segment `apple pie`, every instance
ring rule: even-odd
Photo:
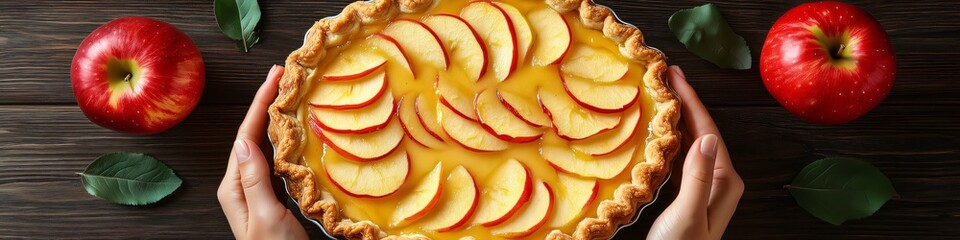
[[[353,2],[338,15],[317,21],[307,32],[303,46],[288,55],[278,97],[270,107],[269,135],[275,150],[275,172],[287,180],[289,193],[307,217],[317,220],[329,234],[352,239],[491,239],[512,238],[535,239],[591,239],[612,237],[620,226],[630,223],[641,207],[651,201],[669,172],[671,162],[679,148],[679,101],[665,83],[666,57],[658,50],[645,45],[641,30],[619,21],[612,11],[589,0],[503,1],[378,0]]]

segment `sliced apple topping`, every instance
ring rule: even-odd
[[[384,56],[372,51],[369,51],[367,46],[363,44],[358,44],[343,51],[331,64],[325,71],[322,76],[322,80],[335,81],[351,80],[363,77],[373,72],[381,67],[387,60]]]
[[[464,70],[468,78],[476,81],[485,73],[487,64],[487,51],[486,47],[474,29],[461,18],[458,16],[446,14],[439,14],[424,18],[423,23],[430,27],[437,35],[443,44],[449,52],[449,57]]]
[[[460,16],[470,24],[476,31],[488,48],[491,66],[497,80],[503,81],[516,69],[518,60],[518,45],[513,23],[505,11],[496,5],[489,2],[481,1],[470,3],[462,9]]]
[[[441,111],[441,124],[446,134],[455,142],[468,149],[473,151],[484,152],[500,151],[509,147],[509,143],[499,139],[482,128],[478,122],[472,121],[454,113],[448,107],[443,107]]]
[[[489,89],[478,94],[475,100],[475,106],[479,121],[483,128],[500,139],[511,142],[520,143],[530,142],[537,139],[542,135],[542,131],[527,124],[508,110],[499,100],[495,89]]]
[[[382,33],[395,39],[399,44],[406,54],[409,54],[417,64],[423,63],[424,65],[433,67],[439,70],[445,70],[449,64],[449,60],[444,47],[435,33],[429,27],[418,21],[410,19],[400,19],[395,21],[383,29]]]
[[[511,5],[498,2],[491,2],[503,10],[510,19],[511,23],[513,24],[518,50],[518,61],[521,62],[525,61],[528,52],[533,41],[533,34],[530,26],[526,19],[517,8]]]
[[[409,59],[409,56],[405,53],[396,40],[389,36],[379,33],[375,33],[368,38],[370,46],[383,52],[388,58],[388,65],[392,62],[413,76],[414,77],[413,66]]]
[[[311,108],[312,119],[315,119],[319,126],[325,130],[338,133],[367,133],[384,128],[388,123],[394,112],[395,104],[392,93],[388,92],[375,103],[369,106],[360,109],[340,110],[325,108]]]
[[[641,126],[639,119],[642,113],[640,106],[632,106],[626,111],[623,117],[623,122],[615,129],[590,138],[570,142],[571,148],[576,151],[595,156],[599,156],[609,154],[625,145],[637,132]]]
[[[432,209],[436,206],[440,199],[442,192],[443,184],[441,172],[442,163],[438,163],[425,177],[419,181],[411,191],[398,202],[392,218],[392,226],[400,226],[408,224],[426,215]]]
[[[597,197],[599,190],[599,181],[591,178],[590,179],[573,176],[563,173],[558,173],[558,180],[554,194],[556,195],[554,210],[546,226],[554,228],[558,228],[572,224],[574,220],[579,219],[589,206]]]
[[[554,208],[555,197],[552,188],[544,182],[538,182],[535,187],[529,202],[512,218],[500,225],[490,230],[493,235],[509,238],[521,238],[529,235],[536,231],[546,223]]]
[[[579,154],[567,147],[555,146],[544,146],[541,150],[541,156],[549,162],[555,168],[561,171],[576,174],[585,177],[592,177],[604,179],[610,179],[620,174],[627,167],[634,155],[636,148],[635,146],[622,148],[608,155],[600,156],[592,156],[584,154]]]
[[[375,102],[386,92],[388,82],[384,71],[377,71],[368,75],[355,80],[347,81],[326,81],[319,84],[313,97],[310,101],[311,106],[322,108],[329,108],[341,110],[361,108],[369,105]]]
[[[397,151],[380,160],[371,162],[359,162],[348,160],[337,154],[325,154],[323,159],[324,169],[328,177],[334,185],[345,193],[352,196],[357,197],[377,198],[389,195],[397,191],[406,180],[410,167],[410,163],[406,152],[402,151]]]
[[[530,21],[530,26],[537,37],[536,42],[533,46],[531,62],[536,66],[545,66],[559,63],[570,48],[572,40],[572,32],[568,24],[560,14],[551,8],[543,8],[530,13],[526,16]]]
[[[441,135],[443,131],[442,127],[439,122],[438,111],[439,104],[435,95],[425,94],[418,95],[415,101],[415,107],[418,119],[421,124],[429,134],[439,141],[444,141]]]
[[[546,115],[536,99],[535,94],[526,95],[519,94],[509,90],[501,88],[497,92],[500,102],[512,113],[527,123],[534,126],[541,127],[549,127],[552,125],[549,116]]]
[[[574,48],[570,54],[564,60],[561,69],[564,73],[573,75],[592,80],[596,82],[610,82],[618,80],[624,77],[629,67],[627,62],[621,57],[607,49],[599,48],[583,45]]]
[[[456,229],[465,224],[477,208],[479,197],[479,193],[472,175],[462,166],[458,166],[450,173],[442,187],[442,192],[439,203],[431,212],[435,212],[425,219],[424,228],[432,231],[443,232],[450,231]]]
[[[639,98],[639,86],[629,84],[622,82],[600,83],[594,82],[590,80],[581,78],[577,76],[560,74],[566,92],[579,104],[584,107],[599,112],[606,113],[619,112],[631,105]]]
[[[614,128],[619,124],[621,119],[619,115],[613,114],[600,113],[587,109],[581,107],[565,93],[558,93],[541,88],[538,92],[538,97],[543,108],[547,115],[551,118],[554,128],[559,136],[568,140],[577,140],[587,138]]]
[[[391,120],[385,128],[377,131],[361,134],[346,134],[331,132],[321,128],[315,118],[311,123],[311,127],[316,134],[328,145],[336,152],[346,157],[356,161],[372,161],[382,158],[387,155],[398,147],[404,135],[404,131],[400,125],[399,120],[395,119]]]
[[[435,85],[436,91],[439,96],[439,101],[461,116],[474,121],[478,120],[475,111],[473,101],[475,96],[471,87],[473,83],[462,82],[462,78],[454,74],[445,72],[438,75]]]
[[[436,147],[442,144],[442,140],[439,136],[435,137],[428,131],[420,121],[416,109],[416,99],[410,99],[404,96],[399,102],[396,110],[399,121],[405,132],[414,142],[429,148]]]
[[[486,180],[487,185],[483,186],[481,190],[481,199],[475,219],[475,223],[488,227],[497,225],[504,222],[512,216],[529,200],[532,189],[532,178],[528,169],[521,163],[514,159],[509,159],[489,176]]]

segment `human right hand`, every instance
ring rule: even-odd
[[[681,184],[678,195],[672,204],[666,208],[653,224],[646,239],[693,239],[700,240],[721,238],[735,210],[744,190],[744,183],[733,167],[729,154],[717,127],[692,87],[688,84],[684,75],[679,67],[671,66],[668,73],[671,84],[682,100],[682,115],[690,136],[697,137],[689,149],[683,164]]]

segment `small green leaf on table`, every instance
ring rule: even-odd
[[[736,34],[728,24],[716,6],[708,3],[698,7],[678,11],[669,18],[669,27],[679,40],[685,45],[687,49],[702,58],[709,61],[722,68],[728,68],[744,70],[751,68],[751,59],[750,50],[743,37]]]
[[[123,205],[143,205],[155,203],[173,192],[181,186],[182,180],[167,166],[153,157],[138,153],[127,153],[119,152],[102,155],[88,166],[80,175],[83,186],[89,194]]]
[[[801,207],[816,217],[831,224],[839,225],[848,220],[864,218],[873,214],[880,208],[892,197],[897,195],[889,179],[875,167],[861,160],[846,158],[830,157],[813,162],[802,169],[791,185],[785,186]]]
[[[257,0],[214,0],[215,15],[219,27],[229,38],[239,41],[237,48],[247,53],[251,47],[259,41],[259,35],[254,31],[261,17],[261,12]]]

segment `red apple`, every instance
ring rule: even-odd
[[[879,104],[890,92],[895,78],[896,64],[891,44],[884,30],[878,22],[866,12],[850,4],[835,2],[817,2],[800,5],[788,11],[775,22],[768,34],[761,53],[760,68],[765,86],[774,98],[790,112],[810,122],[821,124],[838,124],[851,121],[861,116]]]
[[[199,102],[205,80],[204,64],[199,51],[193,42],[187,35],[168,23],[144,17],[122,17],[109,22],[93,31],[79,46],[72,62],[71,71],[72,86],[80,108],[91,121],[103,127],[123,132],[145,134],[162,132],[176,125],[188,116]]]

